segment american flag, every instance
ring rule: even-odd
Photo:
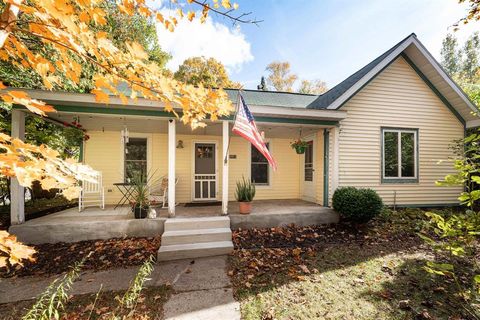
[[[256,126],[253,115],[251,113],[241,94],[239,94],[240,98],[237,112],[234,124],[232,131],[250,142],[267,160],[270,166],[275,170],[277,169],[277,164],[275,160],[268,149],[261,135]]]

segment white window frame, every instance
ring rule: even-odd
[[[418,182],[418,169],[419,164],[418,157],[418,129],[396,128],[381,128],[382,158],[381,164],[382,176],[382,182]],[[386,150],[385,145],[385,133],[388,132],[396,133],[398,136],[397,140],[398,166],[398,171],[396,177],[385,177],[385,155]],[[402,169],[401,138],[401,133],[413,133],[414,137],[414,176],[402,177]]]
[[[249,157],[249,166],[248,170],[249,170],[250,181],[257,187],[263,188],[267,188],[271,187],[272,184],[271,179],[271,169],[269,164],[267,160],[267,175],[268,183],[253,183],[251,174],[252,172],[252,161],[251,156],[252,158],[252,152],[251,152],[253,145],[250,143],[248,143],[249,153],[248,151]],[[268,146],[268,150],[272,153],[272,141],[268,140],[264,142],[269,145]]]
[[[147,174],[151,173],[152,155],[152,135],[150,134],[136,133],[130,133],[129,136],[131,138],[142,138],[147,139]],[[125,182],[125,160],[126,158],[125,153],[125,149],[126,145],[121,141],[120,140],[121,148],[121,165],[122,171],[121,175],[122,177],[122,182]],[[120,136],[121,138],[121,134],[120,132]]]

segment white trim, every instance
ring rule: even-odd
[[[228,200],[229,188],[229,161],[230,163],[229,156],[229,132],[230,130],[228,121],[222,121],[222,137],[223,141],[222,148],[222,160],[221,158],[222,166],[222,214],[228,214],[228,204],[229,198]]]
[[[480,119],[474,119],[476,120],[471,120],[466,122],[466,128],[472,128],[479,127],[480,125]]]
[[[313,150],[312,157],[312,181],[305,181],[305,153],[302,157],[303,161],[301,161],[300,168],[301,172],[300,177],[302,185],[302,199],[306,201],[316,202],[317,200],[316,192],[317,182],[316,170],[317,168],[317,149],[318,145],[317,140],[317,133],[315,133],[302,138],[302,140],[307,141],[312,141]],[[305,183],[313,185],[313,191],[314,195],[312,196],[306,195],[305,189]]]
[[[192,168],[191,183],[191,198],[193,202],[210,201],[214,200],[218,200],[218,178],[219,174],[218,165],[218,141],[214,140],[205,140],[199,139],[201,140],[192,140],[192,155],[191,159],[192,165],[191,163]],[[195,144],[215,144],[215,153],[214,157],[215,163],[215,198],[210,198],[206,199],[200,198],[195,198]]]
[[[168,124],[168,214],[170,218],[175,217],[175,206],[176,184],[176,170],[175,166],[176,158],[176,119],[169,119]]]
[[[345,119],[347,116],[347,112],[338,110],[330,110],[322,109],[324,110],[302,108],[284,107],[267,106],[255,105],[249,105],[250,110],[254,116],[265,116],[281,118],[306,118],[319,119],[327,121],[339,121]]]

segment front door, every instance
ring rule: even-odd
[[[193,200],[212,200],[216,199],[217,176],[216,173],[216,145],[213,143],[194,143],[194,191]]]
[[[309,139],[306,139],[308,145],[305,151],[303,158],[303,199],[309,201],[316,202],[315,173],[315,142],[313,138]]]

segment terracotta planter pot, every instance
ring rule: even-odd
[[[242,214],[249,214],[251,211],[251,202],[239,202],[239,212]]]

